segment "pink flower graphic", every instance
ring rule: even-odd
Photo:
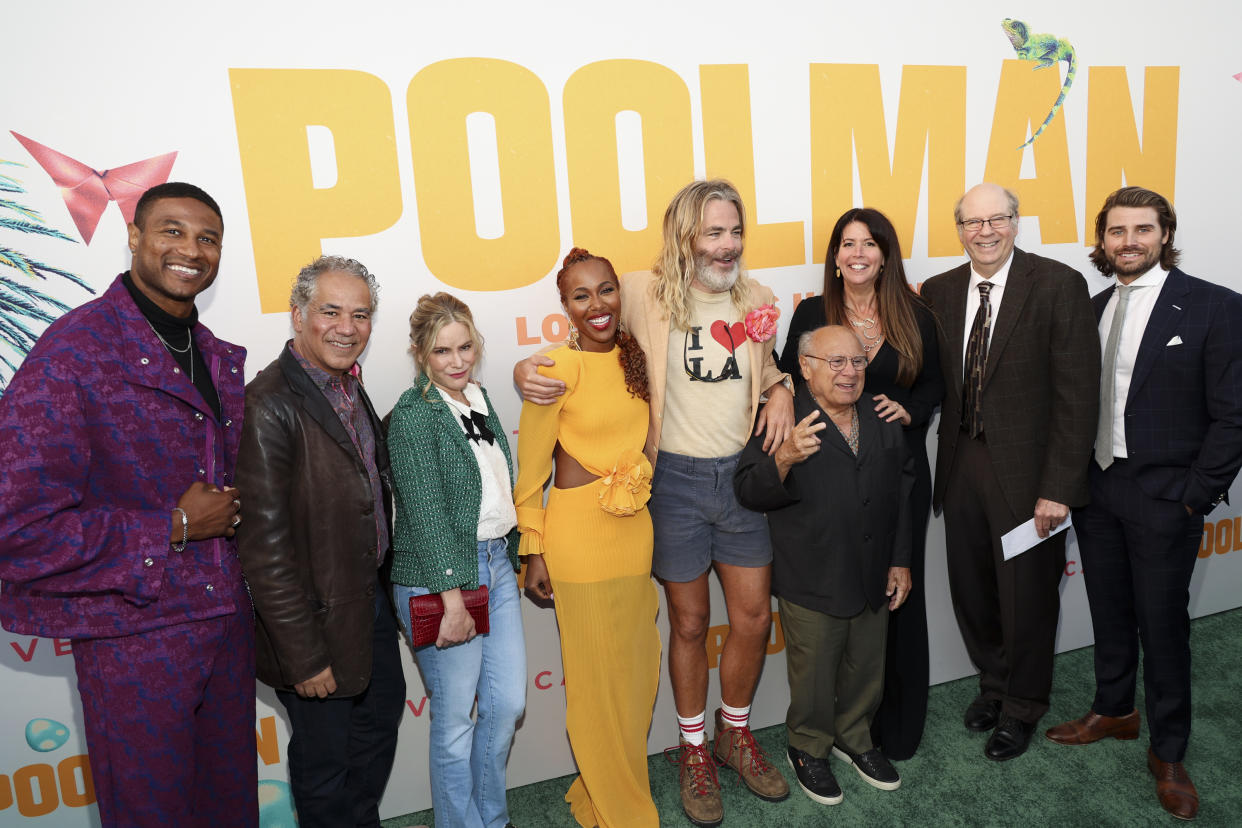
[[[777,332],[777,322],[780,316],[780,310],[772,304],[765,304],[754,309],[747,314],[744,321],[746,333],[753,341],[761,343],[770,340]]]

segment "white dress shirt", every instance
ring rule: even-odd
[[[988,296],[992,311],[992,319],[988,334],[988,347],[995,330],[1008,273],[1013,260],[1012,250],[1010,256],[994,275],[986,279],[977,272],[972,265],[966,300],[965,326],[962,341],[962,363],[965,368],[965,359],[971,332],[980,303],[979,284],[987,280],[992,286]]]
[[[1114,383],[1113,456],[1122,458],[1128,457],[1125,435],[1125,406],[1138,350],[1147,324],[1169,272],[1157,266],[1130,282],[1131,291],[1118,344],[1114,375],[1111,379]],[[1106,344],[1118,300],[1118,293],[1115,289],[1101,316],[1098,329],[1103,349]],[[1102,377],[1101,382],[1108,382],[1110,377]]]
[[[507,462],[498,442],[508,438],[504,433],[497,433],[493,442],[467,440],[479,466],[481,481],[481,496],[479,522],[476,539],[481,541],[505,537],[518,523],[512,495],[512,487]],[[466,405],[452,398],[444,388],[437,387],[452,410],[459,426],[468,434],[460,415],[469,417],[472,409],[486,416],[489,410],[480,386],[470,381],[465,387],[464,393],[470,404]]]

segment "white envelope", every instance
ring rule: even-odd
[[[1166,347],[1170,347],[1183,344],[1183,340],[1181,339],[1180,335],[1176,335],[1167,343]]]

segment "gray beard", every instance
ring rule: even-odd
[[[740,272],[739,260],[735,259],[732,263],[732,268],[729,273],[722,275],[715,271],[710,262],[705,265],[696,264],[696,279],[711,292],[720,293],[726,292],[732,289],[738,279]]]

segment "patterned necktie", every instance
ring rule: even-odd
[[[1102,364],[1100,388],[1100,408],[1095,446],[1095,458],[1101,469],[1106,469],[1113,463],[1114,455],[1113,434],[1115,418],[1116,361],[1120,338],[1129,301],[1136,286],[1117,285],[1116,289],[1118,299],[1113,315],[1105,346]]]
[[[971,328],[965,356],[963,381],[963,421],[971,438],[978,437],[983,430],[982,403],[982,389],[984,370],[986,365],[992,314],[989,293],[993,285],[983,280],[978,286],[980,294],[980,303]]]

